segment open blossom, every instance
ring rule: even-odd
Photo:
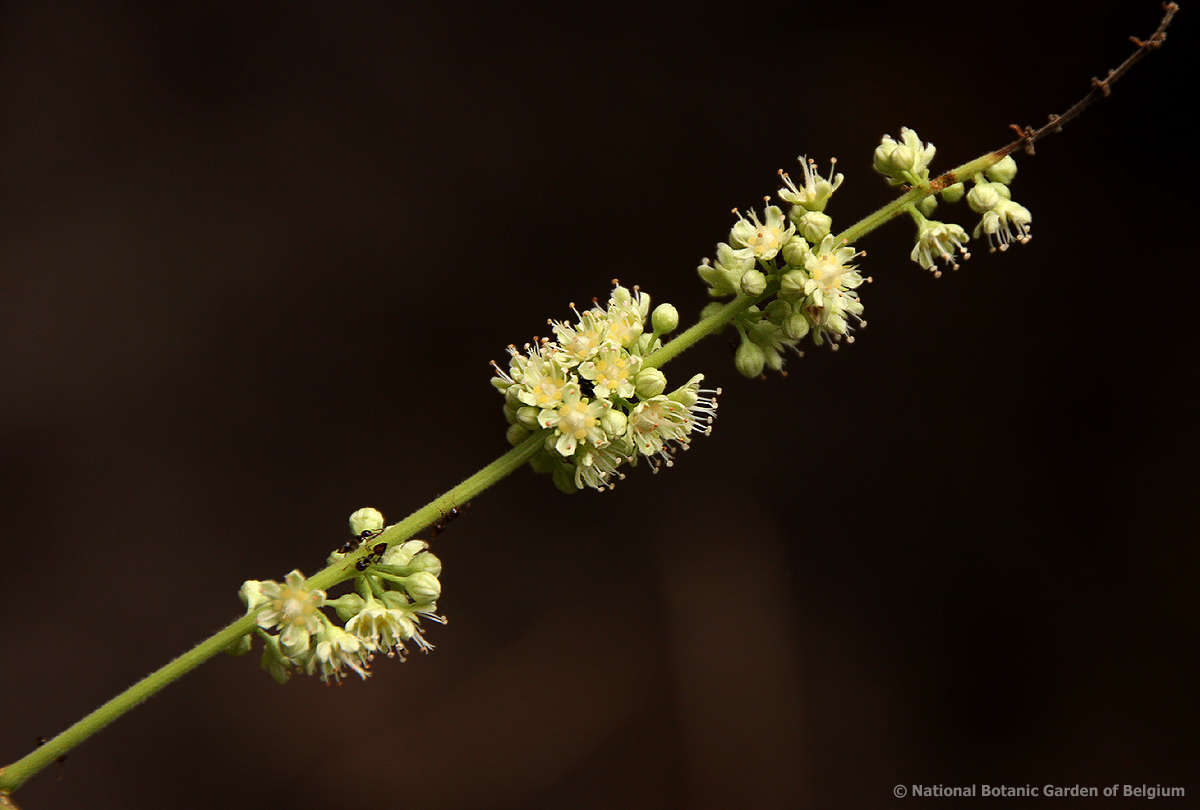
[[[774,258],[795,233],[795,225],[787,221],[782,212],[777,206],[767,206],[764,211],[764,220],[760,221],[756,213],[751,209],[748,220],[735,209],[738,219],[732,228],[730,234],[730,242],[738,247],[748,249],[756,259],[766,261]]]
[[[957,270],[959,266],[955,258],[956,252],[961,252],[964,259],[970,259],[970,254],[964,246],[968,239],[965,230],[956,224],[939,222],[925,219],[919,225],[916,243],[910,255],[911,260],[923,268],[929,270],[935,270],[935,259],[939,260]]]
[[[603,446],[608,440],[600,424],[600,418],[603,412],[605,403],[600,400],[589,400],[582,397],[578,384],[572,383],[565,389],[561,403],[557,407],[542,409],[538,416],[538,422],[541,427],[555,429],[557,437],[554,447],[562,456],[572,456],[579,444],[586,442],[596,446]]]
[[[779,174],[786,187],[778,189],[778,196],[784,201],[811,212],[823,212],[829,199],[844,181],[844,175],[835,172],[837,162],[835,158],[830,161],[830,171],[828,177],[822,177],[818,172],[816,162],[801,156],[797,159],[802,168],[804,181],[799,187],[787,173],[780,169]]]
[[[279,640],[285,653],[295,656],[308,649],[310,637],[321,628],[322,618],[319,609],[325,599],[325,591],[307,588],[305,579],[299,570],[294,570],[286,575],[284,583],[265,581],[258,584],[262,599],[257,614],[257,624],[264,629],[279,628]]]
[[[1018,203],[1001,198],[988,210],[983,212],[981,220],[972,233],[977,239],[981,232],[987,235],[990,251],[1005,251],[1014,242],[1025,244],[1032,238],[1030,226],[1032,217],[1028,209]]]

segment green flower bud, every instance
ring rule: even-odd
[[[362,597],[356,593],[349,593],[327,603],[327,606],[332,606],[340,620],[344,622],[361,612],[365,603]]]
[[[619,436],[624,434],[627,423],[627,418],[624,412],[615,407],[607,409],[601,416],[600,419],[601,426],[609,436]]]
[[[430,551],[425,551],[415,555],[408,566],[409,569],[415,572],[425,572],[437,577],[442,571],[442,563],[440,559]]]
[[[519,424],[511,424],[506,432],[506,439],[510,445],[515,446],[523,441],[531,433],[528,429]]]
[[[915,165],[916,157],[914,151],[906,145],[900,144],[893,148],[889,157],[889,161],[894,173],[908,172],[912,171]]]
[[[782,299],[776,298],[769,303],[764,309],[764,317],[771,322],[777,324],[782,324],[785,319],[791,315],[792,311],[792,307],[790,303]]]
[[[807,241],[815,244],[820,242],[831,230],[832,218],[823,212],[811,211],[803,215],[796,223],[799,232]],[[799,262],[788,262],[794,264],[801,264],[803,259]],[[803,246],[807,251],[807,245]]]
[[[355,537],[360,537],[364,531],[376,532],[384,527],[384,516],[375,508],[359,508],[349,516],[349,524],[351,535]]]
[[[426,571],[420,571],[404,578],[403,586],[405,590],[414,601],[419,604],[433,602],[437,600],[441,592],[440,582],[436,576]]]
[[[754,379],[762,374],[766,356],[761,348],[749,340],[743,340],[735,353],[735,366],[740,374],[748,378]]]
[[[800,297],[804,295],[804,291],[805,285],[808,280],[808,276],[802,270],[792,270],[782,276],[781,281],[780,294],[786,297]]]
[[[966,195],[968,204],[975,213],[983,213],[990,210],[1000,202],[1001,198],[991,184],[976,184]]]
[[[267,601],[267,597],[262,594],[262,582],[257,580],[245,580],[239,591],[239,598],[246,607],[247,614],[251,613]]]
[[[648,368],[638,372],[635,378],[635,390],[638,397],[644,400],[660,394],[665,390],[667,383],[666,376],[657,368]]]
[[[267,672],[277,682],[281,684],[286,683],[291,677],[288,660],[281,647],[278,636],[268,636],[264,641],[264,651],[260,661],[260,667]]]
[[[400,567],[407,567],[415,556],[428,549],[428,542],[413,539],[392,547],[385,552],[381,561],[384,565]]]
[[[511,425],[516,422],[516,408],[510,406],[506,403],[503,407],[503,412],[506,422]]]
[[[679,314],[676,308],[667,302],[656,307],[653,311],[651,317],[651,321],[654,332],[661,335],[668,334],[676,329],[679,323]]]
[[[956,203],[962,199],[965,194],[965,185],[961,182],[957,182],[947,187],[941,191],[941,196],[944,201],[951,204]]]
[[[521,391],[521,386],[510,386],[505,392],[505,403],[506,407],[516,410],[523,404],[518,397]]]
[[[531,406],[523,406],[516,411],[517,424],[522,426],[531,431],[540,429],[537,419],[539,412],[538,408]]]
[[[725,305],[719,302],[711,302],[703,307],[700,313],[700,318],[702,319],[710,317],[720,310]]]
[[[766,283],[766,278],[764,274],[758,270],[752,269],[743,274],[740,283],[741,290],[745,295],[754,296],[760,295],[765,291]]]
[[[802,239],[792,238],[789,242],[785,244],[781,252],[788,265],[803,267],[804,265],[806,256],[811,255],[811,250],[809,245]]]
[[[917,204],[917,209],[925,216],[930,216],[936,208],[937,204],[936,196],[932,195],[924,198]]]
[[[1015,161],[1011,155],[1007,155],[997,163],[985,170],[986,176],[991,180],[1007,185],[1011,183],[1017,171],[1017,166]]]
[[[661,345],[661,342],[655,334],[650,332],[644,332],[638,338],[629,352],[643,357],[651,353]]]
[[[796,312],[783,322],[782,327],[785,334],[790,340],[799,340],[804,338],[808,334],[810,327],[807,317],[801,312]]]
[[[747,337],[756,344],[763,347],[770,346],[774,343],[780,330],[778,326],[767,320],[762,320],[749,326],[746,331]]]

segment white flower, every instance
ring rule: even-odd
[[[923,268],[931,271],[935,270],[935,258],[956,270],[959,266],[954,258],[956,251],[961,253],[964,259],[970,259],[970,254],[964,244],[968,239],[966,231],[954,223],[946,223],[925,219],[919,225],[916,243],[910,255],[911,260]],[[935,275],[940,275],[940,271],[935,271]]]
[[[539,425],[544,428],[554,428],[559,435],[554,447],[561,456],[571,456],[575,451],[578,444],[586,442],[598,447],[604,446],[608,441],[600,424],[600,416],[607,403],[599,400],[590,401],[581,397],[580,389],[577,383],[571,383],[564,390],[561,403],[556,408],[545,408],[540,411],[538,418]]]
[[[804,268],[808,276],[804,289],[806,295],[810,296],[816,306],[826,306],[826,299],[831,299],[835,305],[847,292],[860,286],[864,280],[854,266],[847,263],[863,254],[848,246],[834,247],[834,238],[831,234],[825,236],[819,245],[814,248],[805,258]]]
[[[755,258],[764,261],[774,258],[795,233],[795,225],[787,221],[782,211],[776,206],[767,206],[764,211],[764,221],[760,221],[752,209],[749,214],[750,220],[745,219],[738,210],[734,208],[734,212],[739,218],[732,228],[730,234],[730,242],[739,247],[749,249]]]
[[[804,178],[804,184],[798,187],[787,173],[782,170],[778,172],[786,187],[779,189],[778,194],[781,199],[810,211],[820,212],[824,210],[830,197],[840,186],[844,180],[844,175],[835,173],[837,158],[830,158],[830,175],[826,178],[819,176],[816,163],[801,155],[798,160],[802,167]]]
[[[687,406],[664,395],[659,395],[639,403],[629,415],[627,435],[641,455],[652,459],[652,467],[657,473],[658,467],[653,461],[656,457],[667,467],[673,466],[672,448],[686,449],[690,442],[690,433],[693,428],[693,421]]]
[[[1032,217],[1028,209],[1008,199],[1000,198],[992,208],[984,212],[980,222],[973,231],[973,237],[978,238],[981,231],[987,235],[990,251],[1005,251],[1014,241],[1024,244],[1031,240],[1030,225]]]
[[[607,349],[599,352],[595,358],[580,365],[578,374],[583,378],[592,382],[596,396],[607,399],[613,394],[625,398],[631,397],[635,389],[634,379],[641,366],[642,358],[631,355],[622,349]]]
[[[580,489],[588,487],[603,491],[614,486],[610,481],[614,477],[622,481],[625,476],[617,469],[630,459],[634,449],[623,440],[615,440],[603,448],[585,447],[574,457],[575,467],[574,479],[576,487]]]
[[[403,610],[393,609],[374,599],[366,603],[361,611],[346,622],[346,630],[358,638],[367,650],[383,652],[390,657],[404,650],[403,642],[409,639],[417,630],[411,618]]]
[[[576,311],[578,322],[574,324],[558,321],[550,321],[559,343],[554,355],[556,361],[569,368],[590,359],[604,344],[609,326],[607,315],[603,310],[591,309],[580,314]]]
[[[343,668],[348,668],[364,679],[369,676],[369,656],[370,652],[356,636],[332,624],[328,624],[317,636],[312,655],[308,658],[305,667],[308,674],[313,675],[319,670],[322,681],[328,683],[331,678],[337,681],[341,680]]]
[[[704,374],[696,374],[684,385],[669,394],[668,398],[681,404],[689,410],[693,431],[709,435],[718,410],[717,398],[722,392],[722,388],[709,389],[700,387],[700,383],[704,380]]]
[[[561,403],[565,389],[574,381],[574,377],[568,374],[558,363],[544,357],[540,353],[529,357],[524,367],[521,386],[518,390],[518,399],[527,406],[539,408],[552,408]]]
[[[303,654],[308,648],[310,635],[320,630],[323,617],[319,610],[325,599],[325,591],[306,588],[304,577],[299,570],[294,570],[286,575],[284,584],[272,581],[261,582],[261,593],[264,598],[257,616],[257,624],[263,629],[280,628],[279,640],[286,655],[293,657]]]

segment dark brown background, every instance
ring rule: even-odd
[[[504,450],[504,426],[485,362],[621,277],[694,316],[705,300],[693,266],[730,227],[729,207],[754,204],[798,153],[839,156],[848,179],[829,210],[842,227],[889,198],[868,164],[879,135],[906,123],[937,144],[943,169],[1008,140],[1008,122],[1038,123],[1070,102],[1158,21],[1154,2],[957,4],[929,3],[512,9],[265,4],[67,9],[9,3],[4,11],[0,403],[5,545],[0,760],[9,761],[236,615],[240,580],[317,569],[355,507],[376,504],[394,521]],[[725,388],[718,430],[659,478],[640,471],[614,493],[566,498],[526,471],[488,493],[438,541],[450,627],[433,629],[436,656],[378,667],[370,682],[331,690],[308,678],[278,688],[247,658],[213,660],[22,789],[24,807],[885,807],[894,783],[1129,783],[1196,784],[1196,553],[1195,168],[1192,10],[1184,9],[1169,47],[1140,66],[1108,101],[1021,163],[1014,196],[1035,212],[1035,241],[999,257],[980,251],[962,272],[935,283],[910,264],[907,223],[868,237],[867,330],[849,350],[793,361],[789,380],[740,380],[725,338],[710,340],[667,369],[676,381],[700,369]]]

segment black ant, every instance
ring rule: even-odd
[[[348,554],[356,549],[364,542],[382,533],[383,529],[370,529],[364,530],[358,535],[348,540],[339,548],[339,552],[343,554]]]
[[[449,523],[461,516],[470,506],[470,502],[466,502],[462,507],[452,506],[448,512],[444,513],[440,519],[433,525],[431,536],[435,537],[441,533]]]
[[[388,547],[387,543],[382,542],[377,544],[372,548],[371,553],[356,561],[355,566],[359,572],[363,572],[373,563],[381,560]],[[367,540],[381,533],[383,529],[372,531],[363,531],[360,542]],[[358,542],[356,542],[354,548],[358,548]]]

